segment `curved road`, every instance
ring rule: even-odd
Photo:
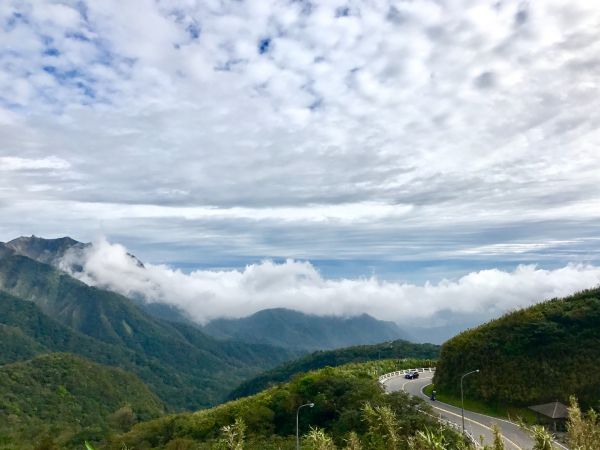
[[[465,410],[465,429],[471,433],[477,441],[482,435],[484,444],[493,444],[492,425],[496,424],[501,430],[506,450],[529,450],[533,448],[534,444],[533,440],[528,433],[524,431],[516,425],[506,420],[495,418]],[[417,380],[407,380],[402,377],[389,378],[384,383],[386,391],[391,392],[403,390],[410,394],[421,398],[431,406],[436,414],[449,421],[461,426],[461,409],[438,401],[432,401],[421,391],[425,386],[430,384],[434,373],[422,372]],[[567,448],[557,445],[556,448]]]

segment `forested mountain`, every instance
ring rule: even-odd
[[[203,328],[206,333],[220,339],[231,339],[253,343],[268,344],[300,351],[325,350],[363,344],[371,344],[408,337],[395,323],[378,320],[366,314],[347,318],[310,315],[283,308],[274,308],[257,312],[251,316],[239,319],[218,319],[211,322]],[[57,268],[61,268],[61,259],[67,251],[82,251],[91,246],[66,237],[57,239],[45,239],[32,236],[16,238],[5,245],[16,252],[15,253],[36,261],[50,264]],[[193,323],[185,313],[174,306],[160,303],[146,303],[142,298],[134,300],[135,305],[153,317],[188,324]],[[141,267],[145,266],[133,255],[128,255]],[[70,267],[74,270],[81,270],[81,267]]]
[[[416,344],[401,340],[373,345],[365,345],[327,351],[317,351],[298,359],[287,362],[275,368],[260,374],[255,377],[245,381],[230,393],[228,399],[234,399],[255,394],[275,384],[288,381],[297,374],[330,366],[335,367],[350,363],[358,363],[386,359],[402,360],[410,366],[409,359],[416,359],[421,362],[414,362],[412,367],[422,364],[422,360],[429,360],[436,359],[439,355],[439,346],[431,344]]]
[[[58,444],[60,448],[83,447],[83,439],[96,439],[107,435],[109,429],[125,431],[138,420],[148,420],[164,413],[163,404],[138,377],[119,369],[103,366],[69,354],[53,353],[39,356],[27,361],[0,366],[0,447],[25,449],[46,443],[48,448]]]
[[[247,342],[264,343],[309,351],[339,348],[362,344],[371,344],[398,339],[405,336],[395,323],[378,320],[366,314],[354,317],[315,316],[283,308],[275,308],[260,311],[248,317],[237,319],[218,319],[210,322],[203,328],[205,332],[219,338],[229,338],[241,340]]]
[[[436,386],[443,391],[459,394],[460,376],[467,371],[481,369],[480,374],[472,376],[465,383],[465,391],[470,396],[490,402],[497,401],[525,405],[529,405],[558,400],[567,402],[570,395],[576,395],[585,405],[597,400],[600,389],[600,304],[600,288],[584,291],[563,299],[554,299],[511,313],[476,328],[463,332],[445,343],[442,347],[435,377]]]
[[[170,408],[177,409],[209,406],[221,400],[231,386],[223,383],[224,379],[234,383],[292,357],[294,353],[272,346],[247,344],[234,341],[222,342],[204,334],[195,327],[183,324],[174,324],[158,320],[148,315],[128,299],[115,293],[88,286],[49,265],[38,262],[5,247],[0,258],[0,291],[30,302],[39,308],[32,313],[46,329],[40,333],[47,338],[58,333],[67,337],[55,340],[49,345],[39,340],[28,327],[36,327],[26,320],[27,314],[19,311],[28,307],[22,305],[16,306],[15,315],[10,322],[8,314],[0,316],[0,322],[13,328],[4,328],[3,333],[15,337],[11,352],[30,356],[39,350],[29,338],[51,351],[71,351],[107,364],[120,365],[138,374],[161,398]],[[15,305],[15,298],[3,296],[2,306]],[[75,340],[82,344],[73,344]]]

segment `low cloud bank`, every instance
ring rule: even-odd
[[[293,260],[278,264],[269,260],[247,266],[242,270],[198,270],[188,274],[164,265],[140,264],[123,246],[100,240],[84,250],[68,253],[61,262],[62,267],[87,284],[109,289],[130,297],[142,298],[148,302],[159,302],[174,305],[184,310],[197,322],[204,323],[218,317],[243,317],[265,308],[284,307],[312,314],[348,316],[367,313],[379,319],[392,320],[400,324],[428,326],[442,325],[439,318],[446,314],[480,316],[484,321],[512,309],[526,306],[548,298],[565,296],[580,290],[600,285],[600,267],[572,263],[556,270],[542,270],[533,265],[520,265],[512,273],[495,269],[470,273],[456,280],[444,280],[436,284],[419,285],[384,281],[375,277],[352,279],[324,279],[311,263]],[[68,268],[78,265],[84,269],[77,273]]]

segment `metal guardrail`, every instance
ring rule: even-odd
[[[422,373],[427,372],[431,372],[429,373],[435,372],[436,368],[434,367],[426,367],[428,368],[423,368],[405,369],[393,372],[388,373],[381,375],[378,379],[381,384],[383,384],[390,379],[398,377],[402,377],[408,373],[417,372]]]
[[[384,374],[379,377],[378,380],[380,384],[384,385],[386,381],[394,378],[401,377],[409,373],[415,372],[423,373],[427,372],[432,373],[436,371],[436,367],[429,367],[425,368],[405,369]],[[462,427],[440,416],[433,415],[421,410],[418,411],[434,419],[444,426],[453,429],[460,434],[462,431]],[[480,448],[481,445],[468,430],[465,430],[464,434],[476,448]]]
[[[446,419],[441,416],[441,414],[438,416],[433,415],[423,411],[419,411],[422,413],[433,418],[438,421],[441,425],[452,429],[459,434],[463,433],[462,432],[462,428],[461,426]],[[481,444],[478,442],[470,431],[465,429],[464,434],[467,438],[474,446],[476,448],[481,448]]]
[[[384,374],[379,377],[378,378],[379,383],[383,385],[391,379],[398,377],[402,377],[408,373],[411,373],[416,371],[420,373],[429,372],[435,372],[437,368],[433,367],[424,368],[405,369]],[[433,415],[419,409],[420,412],[433,418],[443,425],[456,430],[460,434],[462,430],[460,426],[440,416]],[[465,429],[465,434],[466,436],[476,448],[481,448],[481,445],[469,431]],[[565,450],[569,448],[553,439],[553,444]],[[507,421],[514,425],[519,425],[513,422]]]

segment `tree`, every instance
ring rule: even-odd
[[[598,414],[591,408],[587,413],[583,414],[575,397],[570,397],[569,418],[567,425],[569,447],[574,450],[596,450],[600,448],[600,424],[598,418]]]
[[[377,406],[373,407],[368,401],[363,407],[363,416],[369,427],[368,435],[372,447],[377,448],[377,446],[390,450],[394,450],[398,449],[400,442],[399,433],[400,429],[394,411],[388,406]]]
[[[119,431],[124,432],[128,431],[136,422],[137,424],[137,418],[131,406],[132,405],[125,405],[117,410],[109,416],[109,422],[113,427]]]
[[[494,434],[494,439],[492,447],[493,450],[505,450],[505,446],[504,443],[502,439],[501,432],[500,428],[495,424],[492,426],[493,436]]]
[[[553,450],[553,446],[552,444],[553,440],[551,435],[545,427],[538,425],[534,425],[531,429],[533,436],[535,444],[532,450]]]
[[[437,433],[427,429],[423,431],[419,431],[409,439],[409,446],[410,450],[450,450],[450,448],[441,429]]]
[[[234,423],[230,425],[223,426],[221,429],[221,434],[222,436],[219,442],[219,447],[228,450],[243,450],[244,446],[244,439],[245,437],[246,425],[242,418],[236,418]]]
[[[324,429],[315,428],[311,427],[310,431],[304,436],[304,440],[306,444],[310,450],[336,450],[336,447],[331,437],[325,433]]]
[[[348,438],[344,441],[346,442],[346,446],[344,450],[362,450],[362,446],[359,438],[356,432],[353,431],[349,433]]]
[[[45,435],[40,441],[34,448],[34,450],[58,450],[59,448],[52,437],[49,435]]]

